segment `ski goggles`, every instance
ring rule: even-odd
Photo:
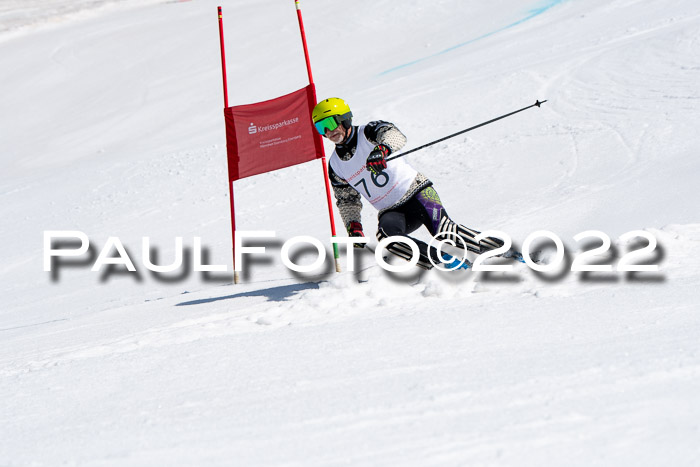
[[[332,131],[338,128],[339,123],[335,116],[329,116],[315,123],[315,126],[317,130],[321,135],[325,135],[326,131]]]

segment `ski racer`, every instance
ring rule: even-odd
[[[361,215],[362,205],[361,197],[367,199],[378,211],[377,239],[381,240],[390,236],[404,236],[414,241],[418,247],[420,255],[417,265],[428,270],[437,264],[444,263],[448,269],[462,268],[466,269],[470,266],[469,262],[443,254],[440,261],[437,249],[408,235],[424,225],[436,240],[452,239],[456,246],[479,254],[503,246],[501,239],[488,237],[477,243],[474,239],[480,232],[456,223],[449,217],[431,181],[424,175],[417,171],[402,159],[396,159],[387,164],[386,158],[403,147],[407,140],[404,134],[392,123],[380,120],[357,126],[352,125],[352,113],[348,105],[340,98],[329,98],[318,103],[312,111],[313,122],[318,132],[336,145],[335,149],[329,160],[329,176],[341,217],[349,235],[353,237],[364,237]],[[390,252],[406,260],[412,259],[412,249],[402,242],[392,242],[386,246]],[[355,247],[362,248],[364,244],[355,244]]]

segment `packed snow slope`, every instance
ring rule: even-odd
[[[330,263],[308,274],[294,274],[280,263],[281,243],[300,234],[328,241],[329,229],[320,161],[235,182],[238,229],[276,231],[276,238],[257,241],[268,253],[250,258],[240,284],[232,285],[230,227],[216,4],[210,1],[57,1],[4,1],[0,7],[0,293],[0,466],[51,465],[239,465],[244,466],[429,465],[700,465],[700,310],[698,304],[700,225],[698,176],[700,172],[700,3],[693,0],[519,0],[470,1],[306,0],[302,4],[318,97],[343,96],[359,124],[378,118],[394,122],[410,138],[406,150],[543,99],[548,103],[406,157],[432,180],[452,218],[471,227],[506,231],[517,245],[538,229],[557,233],[568,249],[562,268],[538,275],[524,265],[509,273],[384,273],[369,253],[357,252],[359,274],[332,273]],[[293,1],[223,0],[231,104],[248,104],[288,93],[308,84]],[[593,229],[611,237],[614,254],[595,260],[616,267],[618,258],[647,243],[619,240],[626,232],[643,230],[659,242],[655,250],[635,262],[658,264],[659,272],[570,272],[578,253],[601,245],[594,237],[575,242],[574,235]],[[90,239],[90,251],[44,271],[44,231],[81,231]],[[173,273],[153,274],[143,264],[142,238],[149,237],[155,263],[170,264],[176,257],[176,238],[183,237],[185,265]],[[105,246],[113,258],[119,253],[110,237],[118,237],[138,271],[119,266],[90,270]],[[228,265],[229,272],[193,273],[195,237],[201,238],[206,264]],[[376,234],[376,212],[366,206],[362,217],[367,236]],[[299,263],[314,261],[312,250],[295,252]]]

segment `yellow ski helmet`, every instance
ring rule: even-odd
[[[346,129],[351,126],[352,113],[348,105],[341,98],[328,98],[318,103],[314,108],[312,114],[312,118],[318,132],[323,136],[327,130],[332,131],[342,124]]]

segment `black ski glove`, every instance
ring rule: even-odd
[[[353,221],[347,226],[348,233],[350,237],[365,237],[363,232],[361,223]],[[352,245],[356,248],[364,248],[364,244],[360,243],[355,243]]]
[[[371,153],[369,155],[367,159],[366,164],[367,169],[375,175],[377,175],[383,171],[387,166],[385,158],[389,155],[391,151],[389,147],[380,143],[379,145],[375,146]]]

